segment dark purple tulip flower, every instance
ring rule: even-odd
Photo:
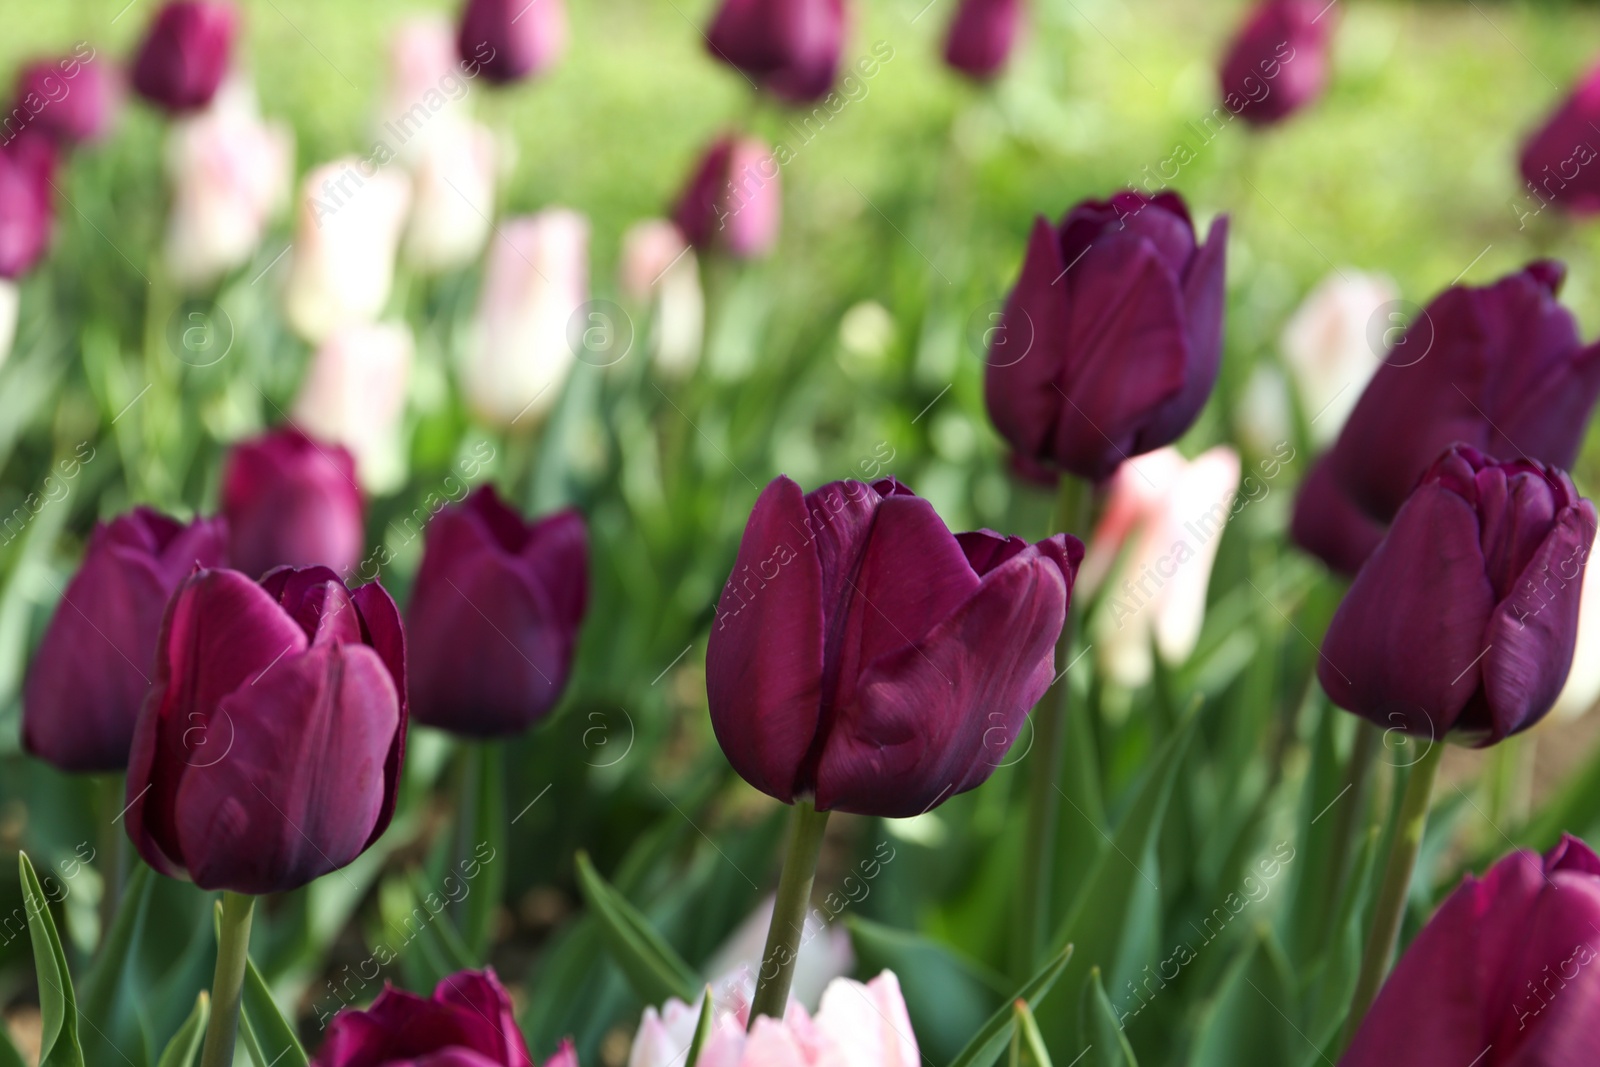
[[[1540,204],[1553,202],[1578,213],[1588,214],[1600,211],[1600,154],[1596,150],[1600,137],[1596,130],[1600,123],[1600,66],[1590,71],[1545,123],[1526,142],[1519,161],[1521,174]]]
[[[55,151],[47,139],[30,131],[0,147],[0,278],[17,279],[31,270],[47,250],[53,225],[54,211],[53,183],[56,160]]]
[[[295,429],[280,429],[234,446],[226,459],[222,483],[222,507],[231,527],[230,565],[256,577],[275,567],[324,565],[346,575],[359,562],[364,544],[363,498],[355,480],[355,465],[350,453],[341,446],[313,440]]]
[[[515,1017],[512,1002],[491,968],[483,971],[462,971],[441,980],[430,999],[386,986],[367,1010],[344,1009],[329,1024],[327,1038],[312,1061],[312,1067],[534,1067]],[[544,1067],[579,1067],[572,1044],[566,1041]]]
[[[199,570],[182,583],[168,606],[157,644],[154,686],[138,718],[128,772],[128,832],[143,859],[162,874],[190,879],[201,888],[257,895],[292,890],[353,861],[383,833],[393,814],[405,740],[405,645],[399,614],[388,594],[376,582],[351,591],[326,567],[276,569],[258,584],[236,570]]]
[[[209,104],[231,65],[232,53],[239,22],[238,10],[227,0],[172,0],[158,12],[134,60],[131,78],[133,88],[148,101],[175,114],[200,109]]]
[[[487,80],[496,84],[513,83],[541,73],[556,61],[565,48],[567,36],[567,19],[564,0],[468,0],[462,12],[457,41],[459,55],[464,63],[476,66]]]
[[[1386,527],[1357,507],[1333,478],[1327,458],[1315,463],[1298,492],[1293,511],[1290,530],[1291,537],[1301,548],[1321,559],[1332,571],[1352,578],[1382,539]]]
[[[944,49],[945,62],[952,68],[976,80],[988,80],[998,75],[1008,59],[1018,34],[1021,17],[1021,0],[963,0],[948,29]]]
[[[725,136],[711,144],[673,208],[673,219],[687,242],[698,249],[721,248],[738,259],[749,259],[767,255],[777,241],[781,223],[781,198],[778,163],[775,154],[756,138]]]
[[[1204,244],[1198,244],[1187,208],[1178,195],[1164,192],[1151,199],[1127,190],[1106,201],[1086,201],[1074,207],[1056,228],[1041,216],[1036,220],[1020,277],[1007,302],[1000,326],[990,332],[985,379],[986,404],[994,425],[1019,455],[1097,481],[1110,475],[1122,461],[1172,442],[1194,422],[1216,382],[1221,355],[1227,217],[1217,217]]]
[[[1436,297],[1391,350],[1366,387],[1329,454],[1330,475],[1357,505],[1379,522],[1390,521],[1421,475],[1449,444],[1462,441],[1494,456],[1521,456],[1565,469],[1573,464],[1600,387],[1600,344],[1583,347],[1572,315],[1555,299],[1566,270],[1557,262],[1539,261],[1486,287],[1453,286]]]
[[[1229,49],[1219,73],[1224,107],[1256,126],[1278,122],[1319,98],[1325,89],[1329,74],[1331,33],[1336,16],[1335,5],[1324,0],[1266,0],[1252,12]]]
[[[111,128],[121,96],[120,76],[107,61],[90,53],[87,59],[76,54],[57,59],[38,60],[24,67],[18,76],[15,101],[4,121],[16,121],[21,129],[34,130],[44,134],[61,148],[100,140]]]
[[[732,574],[720,598],[707,652],[708,701],[715,733],[732,766],[752,786],[785,803],[812,796],[816,808],[890,817],[912,817],[984,782],[1003,759],[1029,711],[1054,678],[1054,650],[1084,547],[1064,533],[1033,544],[985,531],[953,535],[929,504],[893,480],[834,482],[806,495],[790,478],[778,477],[761,493],[747,524]]]
[[[408,609],[411,650],[412,708],[415,721],[471,737],[507,736],[523,731],[551,712],[565,688],[587,600],[587,535],[584,519],[569,509],[530,523],[506,505],[490,486],[482,486],[456,506],[441,511],[428,525],[425,549]]]
[[[779,98],[792,103],[808,103],[824,97],[834,86],[845,30],[844,0],[724,0],[707,32],[708,49],[717,58],[741,70],[753,82]]]
[[[152,680],[159,628],[167,602],[182,580],[197,567],[218,567],[225,559],[226,527],[220,519],[198,519],[187,525],[148,508],[139,508],[95,528],[78,572],[68,584],[28,671],[23,704],[23,744],[30,753],[68,772],[113,772],[126,768],[135,722]]]
[[[1533,725],[1547,712],[1566,681],[1574,651],[1583,570],[1596,530],[1596,511],[1561,470],[1526,461],[1499,462],[1464,444],[1452,447],[1427,472],[1357,576],[1329,625],[1318,666],[1319,681],[1334,703],[1379,725],[1439,740],[1449,733],[1468,743],[1488,746]]]
[[[1544,856],[1521,850],[1502,858],[1481,880],[1469,874],[1418,933],[1389,976],[1340,1062],[1340,1067],[1462,1067],[1570,1067],[1600,1063],[1600,858],[1582,841],[1566,835]]]

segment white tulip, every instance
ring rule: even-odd
[[[408,326],[384,323],[346,327],[334,333],[318,347],[291,411],[292,418],[308,435],[345,446],[356,459],[359,480],[367,491],[378,494],[396,489],[405,477],[405,461],[399,437],[415,343]]]
[[[1294,379],[1313,444],[1319,447],[1332,443],[1385,354],[1381,344],[1375,346],[1370,335],[1374,318],[1383,306],[1399,298],[1399,292],[1392,280],[1351,270],[1328,276],[1313,289],[1288,321],[1280,341],[1284,360]],[[1380,331],[1379,341],[1388,335]]]

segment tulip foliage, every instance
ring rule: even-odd
[[[421,16],[360,4],[175,0],[89,17],[81,4],[35,5],[0,57],[0,513],[0,1067],[1370,1067],[1587,1067],[1600,1061],[1599,582],[1590,574],[1600,473],[1600,248],[1584,219],[1600,202],[1600,108],[1590,15],[1551,2],[1511,17],[1442,3],[1140,1],[1073,12],[1040,0],[874,5],[858,0],[711,0],[699,5],[458,0]]]

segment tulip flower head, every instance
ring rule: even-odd
[[[121,74],[86,44],[82,44],[70,56],[38,60],[24,67],[17,77],[16,99],[7,121],[17,119],[21,120],[18,129],[41,132],[62,148],[98,141],[107,133],[113,124],[122,94]]]
[[[128,832],[143,859],[162,874],[189,879],[201,887],[254,895],[291,890],[352,862],[384,832],[393,814],[405,738],[405,656],[400,617],[389,595],[376,582],[350,592],[328,568],[276,569],[258,583],[235,570],[199,569],[179,586],[167,608],[157,643],[154,685],[137,721],[128,773]]]
[[[1575,645],[1583,571],[1596,531],[1595,505],[1579,496],[1565,472],[1529,461],[1498,462],[1469,446],[1456,445],[1431,466],[1359,573],[1328,627],[1318,665],[1319,680],[1333,702],[1379,725],[1442,741],[1447,734],[1470,743],[1489,745],[1532,726],[1548,712],[1567,679]]]
[[[16,279],[29,272],[47,251],[54,220],[54,178],[57,152],[44,137],[25,134],[0,147],[0,279]]]
[[[1029,710],[1054,678],[1054,651],[1083,549],[1075,538],[1059,534],[1033,545],[986,531],[952,535],[930,505],[893,480],[834,482],[806,495],[790,478],[778,477],[760,494],[747,524],[732,574],[721,594],[707,652],[708,699],[715,735],[733,766],[752,786],[787,804],[813,796],[816,809],[895,817],[912,817],[986,780],[1005,755]]]
[[[361,486],[374,494],[396,489],[406,473],[399,435],[415,348],[411,331],[402,324],[384,323],[349,327],[334,334],[318,348],[291,410],[296,425],[320,440],[343,446],[353,455]]]
[[[535,1067],[517,1023],[511,1000],[492,969],[481,971],[462,971],[442,979],[429,999],[387,985],[368,1009],[342,1010],[329,1025],[327,1038],[311,1062],[312,1067],[407,1067],[427,1065],[442,1067]],[[577,1056],[568,1041],[542,1067],[578,1067]]]
[[[275,567],[324,565],[344,574],[359,561],[364,543],[363,498],[355,478],[355,463],[349,452],[340,445],[314,440],[297,429],[287,427],[233,446],[224,464],[221,506],[230,523],[230,564],[250,575],[260,575]]]
[[[1600,211],[1600,160],[1594,146],[1595,140],[1594,125],[1600,122],[1600,65],[1588,73],[1539,130],[1529,138],[1520,157],[1520,171],[1532,196],[1526,202],[1532,210],[1523,214],[1523,226],[1527,214],[1537,215],[1547,203],[1555,203],[1578,214],[1590,214]]]
[[[706,33],[709,52],[716,58],[740,70],[753,83],[788,103],[803,104],[819,100],[832,89],[838,68],[845,30],[844,0],[724,0]]]
[[[463,62],[480,64],[483,77],[496,84],[510,84],[541,73],[558,59],[565,48],[568,30],[565,0],[467,0],[462,13],[457,41],[459,54]]]
[[[1290,535],[1296,544],[1321,560],[1335,573],[1352,578],[1381,541],[1387,527],[1357,506],[1336,482],[1329,459],[1325,457],[1315,463],[1298,491],[1291,520]]]
[[[238,11],[228,0],[172,0],[157,13],[134,61],[131,78],[134,89],[149,102],[175,114],[207,106],[230,68],[239,19]]]
[[[775,154],[761,141],[751,138],[726,136],[713,143],[700,162],[674,208],[673,217],[686,240],[700,251],[718,246],[739,259],[759,258],[769,253],[777,240],[781,221],[780,164]]]
[[[127,766],[137,715],[151,685],[161,620],[171,594],[195,567],[216,567],[225,563],[226,526],[220,519],[197,519],[186,525],[156,511],[142,507],[95,527],[77,574],[70,581],[29,668],[23,702],[23,744],[28,751],[63,770],[75,772],[118,772]]]
[[[998,75],[1005,66],[1017,37],[1022,14],[1022,0],[962,0],[948,29],[944,47],[944,60],[951,68],[977,81],[986,81]]]
[[[698,258],[676,225],[662,218],[635,223],[624,235],[618,273],[620,290],[633,302],[652,305],[655,315],[651,337],[651,353],[655,365],[666,377],[680,379],[690,374],[700,359],[704,331],[705,301],[701,285]]]
[[[1600,1062],[1600,857],[1580,840],[1566,835],[1545,855],[1519,850],[1497,862],[1482,879],[1469,874],[1415,937],[1393,969],[1340,1062],[1340,1067],[1385,1067],[1401,1063],[1417,1067],[1559,1067]]]
[[[1074,207],[1057,227],[1038,217],[1018,281],[1007,302],[999,327],[990,331],[984,394],[993,424],[1021,457],[1093,480],[1105,479],[1125,460],[1174,441],[1194,422],[1215,384],[1221,357],[1226,216],[1216,218],[1203,245],[1198,243],[1186,205],[1175,193],[1162,193],[1150,198],[1127,190],[1106,201],[1087,201]]]
[[[1279,122],[1316,100],[1325,90],[1329,73],[1331,36],[1336,18],[1335,5],[1321,0],[1264,0],[1250,15],[1233,42],[1221,67],[1220,78],[1225,108],[1256,126]]]

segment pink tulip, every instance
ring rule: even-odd
[[[709,146],[673,209],[673,217],[687,241],[697,249],[720,247],[739,259],[758,258],[770,252],[777,241],[781,220],[780,158],[762,142],[755,138],[724,136]]]
[[[454,117],[442,121],[421,149],[412,168],[413,196],[404,249],[407,261],[423,271],[436,272],[463,267],[479,258],[488,239],[495,210],[497,143],[491,130],[479,123]]]
[[[662,218],[637,223],[624,235],[619,274],[620,290],[638,304],[649,304],[655,313],[649,343],[655,366],[667,377],[682,378],[695,368],[701,354],[705,310],[697,255],[686,243],[676,225]]]
[[[395,489],[405,476],[399,437],[414,350],[412,334],[404,325],[386,324],[350,326],[334,333],[318,347],[291,412],[294,423],[316,438],[346,447],[355,458],[359,481],[367,491],[380,493]]]
[[[392,285],[397,251],[411,197],[410,181],[397,168],[380,166],[374,158],[347,158],[313,169],[303,181],[285,303],[288,321],[303,338],[314,343],[325,339],[342,327],[375,321],[385,308]]]

